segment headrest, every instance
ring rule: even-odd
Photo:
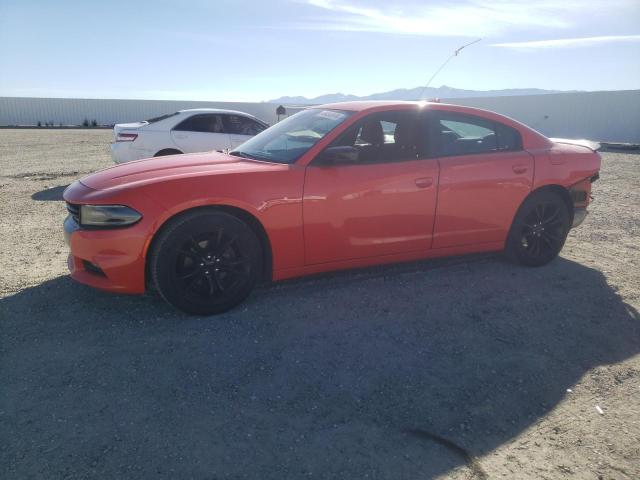
[[[404,121],[397,124],[395,129],[394,136],[395,144],[399,146],[408,147],[408,146],[413,147],[416,145],[416,126],[415,122],[411,121]]]
[[[375,145],[380,145],[384,144],[384,133],[380,121],[376,120],[369,120],[363,125],[362,130],[360,135],[361,139],[368,143]]]

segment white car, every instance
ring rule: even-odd
[[[246,113],[235,111],[203,108],[185,110],[140,122],[124,124],[115,124],[114,129],[114,140],[111,144],[112,159],[117,163],[121,163],[158,156],[231,149],[236,147],[268,127],[266,123]]]

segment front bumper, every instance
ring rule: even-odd
[[[81,283],[103,290],[124,293],[138,294],[145,292],[145,256],[152,233],[155,229],[152,219],[157,217],[157,206],[143,195],[129,197],[122,195],[114,203],[135,205],[143,214],[143,218],[137,223],[128,227],[102,229],[81,227],[73,216],[69,215],[64,222],[64,238],[70,249],[68,267],[72,278]],[[79,182],[74,182],[64,193],[65,200],[71,204],[92,203],[113,203],[103,201],[100,196],[101,192],[93,190]]]
[[[143,253],[145,242],[143,238],[138,238],[133,231],[123,236],[124,229],[102,230],[82,229],[71,215],[64,220],[64,237],[71,250],[67,262],[71,277],[78,282],[103,290],[124,293],[145,293],[145,280],[144,275],[145,265]],[[128,228],[135,229],[135,225]]]

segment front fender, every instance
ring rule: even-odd
[[[304,178],[304,168],[293,167],[285,171],[267,172],[257,175],[245,174],[183,179],[149,185],[144,188],[144,194],[155,201],[159,208],[148,243],[145,247],[145,257],[153,238],[166,222],[177,215],[192,209],[206,207],[229,207],[243,211],[259,222],[267,236],[272,250],[274,271],[282,269],[302,266],[304,261],[304,250],[302,212],[302,190]]]

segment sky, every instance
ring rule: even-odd
[[[451,60],[430,85],[479,90],[511,88],[538,88],[562,90],[616,90],[640,88],[640,0],[407,0],[275,0],[253,1],[231,0],[156,0],[152,1],[88,0],[0,0],[0,96],[162,99],[228,101],[263,101],[286,95],[311,97],[336,92],[359,95],[424,85],[441,64],[461,45],[480,39]]]

